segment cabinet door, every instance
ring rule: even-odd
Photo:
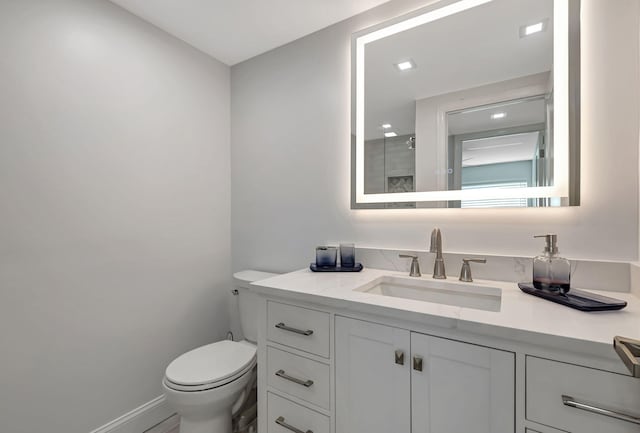
[[[410,352],[410,335],[409,331],[358,320],[341,317],[336,317],[335,326],[336,406],[336,433],[410,433]]]
[[[463,432],[486,433],[506,433],[515,431],[515,358],[513,353],[411,332],[412,362],[411,378],[412,398],[412,433],[442,433]],[[422,360],[421,372],[418,364]]]

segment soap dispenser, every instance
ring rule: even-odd
[[[533,284],[535,288],[559,293],[566,294],[570,289],[570,263],[567,259],[563,258],[558,255],[557,239],[557,234],[536,235],[533,238],[544,237],[546,241],[546,245],[542,254],[537,256],[533,259]]]

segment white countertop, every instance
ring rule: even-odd
[[[383,275],[407,276],[402,272],[366,268],[360,273],[314,273],[307,269],[280,275],[251,284],[251,288],[258,293],[316,303],[332,307],[376,314],[448,328],[456,328],[470,332],[518,340],[522,338],[537,344],[552,344],[557,338],[574,340],[579,343],[590,343],[611,346],[614,336],[619,335],[640,340],[640,299],[630,293],[610,292],[592,292],[627,301],[627,307],[620,311],[600,312],[583,312],[523,293],[515,283],[498,281],[476,280],[471,284],[498,288],[502,290],[500,311],[496,312],[379,295],[354,290]],[[464,285],[468,284],[449,277],[448,282]],[[431,280],[431,275],[419,278]]]

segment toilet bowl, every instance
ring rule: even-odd
[[[167,402],[181,416],[180,433],[231,433],[232,408],[238,408],[248,396],[251,386],[255,382],[257,351],[256,342],[257,326],[255,310],[257,307],[256,296],[248,292],[248,283],[276,275],[257,271],[242,271],[234,275],[239,296],[241,326],[246,339],[238,342],[225,340],[199,347],[180,356],[170,363],[166,370],[162,385]]]

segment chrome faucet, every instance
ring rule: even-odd
[[[445,264],[442,255],[442,238],[440,228],[436,228],[432,231],[431,235],[430,252],[436,254],[434,265],[434,269],[433,276],[434,279],[446,279]]]

